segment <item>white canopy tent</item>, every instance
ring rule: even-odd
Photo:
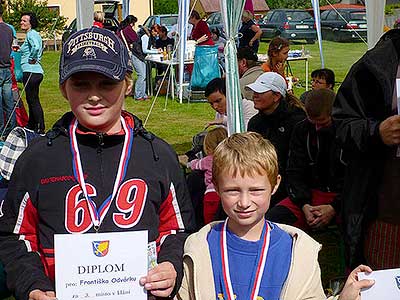
[[[367,22],[367,26],[368,30],[367,33],[368,45],[368,49],[373,48],[383,33],[384,21],[384,8],[387,0],[366,0]]]
[[[252,0],[219,0],[225,29],[228,41],[225,53],[225,58],[227,73],[227,106],[228,128],[228,133],[240,132],[244,130],[241,109],[239,79],[237,69],[235,41],[237,35],[235,32],[239,25],[240,21],[241,13],[244,7],[252,7]],[[372,48],[380,38],[383,32],[384,16],[384,7],[387,0],[366,0],[368,33],[368,49]],[[187,25],[189,13],[193,8],[189,10],[190,4],[190,0],[179,0],[179,32],[180,32],[177,51],[179,60],[179,93],[180,102],[182,103],[182,94],[184,62],[187,34]],[[93,14],[94,0],[77,0],[77,28],[79,29],[91,26],[93,21]],[[324,66],[324,60],[322,48],[322,41],[320,19],[319,0],[310,0],[313,6],[316,23],[320,51],[321,65]],[[124,17],[129,14],[128,8],[130,0],[122,0]],[[193,6],[196,4],[197,0],[195,0]]]

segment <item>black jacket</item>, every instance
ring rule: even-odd
[[[257,132],[270,141],[274,146],[278,155],[279,169],[283,181],[272,199],[271,207],[275,205],[277,201],[281,200],[287,196],[285,185],[286,176],[285,173],[289,150],[289,143],[295,124],[304,119],[305,115],[304,111],[296,107],[288,105],[285,100],[281,100],[277,108],[271,114],[267,114],[260,112],[251,118],[248,124],[248,131]]]
[[[2,208],[3,215],[0,219],[0,257],[6,270],[8,287],[15,293],[17,299],[27,300],[29,292],[35,289],[54,290],[54,234],[95,232],[87,208],[75,195],[80,192],[80,187],[74,176],[68,128],[73,118],[72,113],[67,113],[45,137],[34,140],[18,159],[11,178],[7,195]],[[129,127],[133,129],[134,135],[130,158],[119,191],[99,228],[99,232],[115,232],[139,230],[148,230],[149,241],[156,241],[160,249],[158,253],[158,262],[168,261],[173,264],[178,274],[177,287],[179,287],[182,276],[182,261],[183,247],[186,236],[193,228],[193,213],[185,181],[175,153],[169,145],[145,130],[138,119],[127,113],[123,115]],[[112,191],[125,134],[107,135],[83,131],[76,133],[86,182],[93,187],[92,196],[98,208]],[[121,212],[116,205],[117,201],[128,201],[124,195],[135,197],[135,210],[129,213]],[[123,188],[134,188],[136,193],[122,193]],[[75,213],[77,207],[81,207],[80,214]]]
[[[382,121],[392,115],[392,99],[399,60],[400,46],[400,30],[391,30],[384,35],[374,48],[370,50],[353,65],[338,91],[334,106],[334,118],[338,121],[337,138],[350,156],[344,184],[342,204],[342,210],[347,264],[352,268],[363,262],[363,234],[370,221],[375,218],[379,186],[383,171],[384,154],[388,147],[382,143],[379,133],[379,126]]]
[[[290,144],[288,164],[286,169],[288,194],[291,200],[301,208],[303,205],[311,203],[311,190],[316,189],[325,192],[331,192],[338,193],[338,195],[331,204],[338,215],[340,210],[340,195],[343,182],[345,167],[345,159],[342,150],[335,141],[335,124],[317,131],[314,124],[305,119],[297,124],[294,128]]]

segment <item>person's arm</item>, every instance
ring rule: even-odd
[[[251,30],[256,33],[255,34],[254,37],[249,41],[249,45],[250,47],[253,46],[253,43],[261,38],[262,32],[262,31],[258,26],[254,24],[254,25],[251,26]]]
[[[29,60],[28,60],[30,64],[35,64],[39,59],[41,54],[42,48],[41,39],[32,32],[28,32],[28,33],[26,38],[30,46]],[[39,35],[38,32],[37,35]]]
[[[206,156],[206,157],[199,159],[195,159],[188,162],[188,167],[193,170],[199,170],[203,171],[210,170],[212,165],[212,156]]]
[[[158,49],[148,49],[149,39],[149,37],[145,34],[141,37],[142,45],[142,50],[144,54],[157,54],[159,53]]]
[[[200,38],[197,39],[196,42],[198,44],[202,43],[211,39],[211,33],[206,22],[204,21],[200,21],[197,25],[196,31],[200,34],[199,35],[201,34]]]
[[[2,207],[0,221],[0,257],[7,275],[7,284],[10,290],[14,292],[17,299],[28,299],[29,295],[36,300],[45,298],[47,292],[54,292],[54,287],[51,281],[46,275],[39,252],[38,225],[39,216],[36,205],[37,203],[37,190],[35,183],[36,178],[32,174],[32,170],[38,167],[32,162],[32,157],[28,148],[18,159],[11,177],[6,198],[2,203]],[[35,290],[34,295],[30,295],[30,293]]]
[[[286,170],[287,182],[287,188],[288,194],[293,203],[294,203],[301,209],[307,204],[311,204],[311,196],[310,179],[311,181],[310,160],[307,149],[307,135],[304,128],[306,120],[299,123],[294,127],[289,146],[289,150],[288,161]]]
[[[377,77],[379,74],[372,73],[361,61],[352,67],[339,89],[334,103],[333,116],[338,123],[336,134],[338,140],[348,153],[355,157],[361,152],[368,151],[371,147],[382,145],[382,140],[380,132],[380,127],[384,127],[383,136],[387,128],[389,130],[394,126],[396,135],[399,136],[399,117],[395,116],[387,122],[387,127],[376,117],[384,112],[380,112],[384,106],[384,94],[389,92],[383,90],[381,84],[382,81]],[[388,124],[394,120],[393,124]]]
[[[162,297],[174,296],[180,287],[183,275],[183,267],[182,260],[184,243],[188,234],[194,231],[194,214],[186,183],[175,153],[170,149],[165,157],[161,158],[166,161],[164,168],[168,170],[169,186],[165,186],[167,194],[159,209],[159,236],[156,243],[159,245],[158,260],[159,265],[149,272],[147,276],[141,279],[141,283],[155,296]]]

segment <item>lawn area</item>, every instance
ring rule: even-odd
[[[202,130],[207,122],[214,118],[215,113],[207,103],[189,103],[179,104],[176,100],[170,99],[166,102],[165,97],[159,97],[156,101],[147,123],[146,128],[164,139],[172,145],[179,154],[183,153],[190,149],[192,136]],[[58,65],[60,52],[44,52],[42,62],[45,73],[44,79],[40,89],[40,96],[45,115],[46,129],[50,129],[56,120],[69,110],[69,105],[60,93],[58,85]],[[324,41],[323,46],[325,57],[325,66],[335,71],[337,83],[341,83],[351,66],[364,54],[367,49],[366,45],[359,43],[339,43]],[[324,246],[320,254],[320,261],[324,286],[328,284],[329,280],[336,276],[342,275],[343,267],[343,261],[339,259],[343,251],[338,230],[334,228],[324,232],[314,232],[312,236]],[[126,101],[125,108],[135,114],[144,121],[148,115],[153,101],[135,102],[130,96]],[[301,49],[303,45],[311,53],[309,72],[320,67],[318,44],[306,45],[297,43],[291,46],[292,50]],[[301,85],[295,87],[295,95],[300,96],[305,90],[304,61],[290,63],[293,74],[300,79]],[[267,43],[262,42],[259,53],[266,53]],[[15,300],[11,296],[8,300]]]
[[[207,103],[189,103],[179,104],[176,100],[168,99],[165,111],[165,97],[159,97],[156,101],[154,107],[147,123],[146,128],[171,143],[178,153],[183,153],[190,149],[192,136],[203,129],[205,124],[214,117],[214,112]],[[45,71],[44,82],[41,84],[40,95],[45,114],[46,129],[49,129],[56,120],[65,112],[69,109],[68,104],[63,98],[58,88],[58,64],[60,52],[44,52],[42,63]],[[361,43],[339,43],[324,41],[323,46],[326,67],[333,69],[336,75],[336,80],[338,83],[342,82],[352,64],[359,59],[366,50],[366,46]],[[126,98],[126,109],[135,114],[144,121],[149,112],[152,101],[140,102],[136,102],[131,98]],[[291,47],[291,49],[299,49],[303,46],[310,51],[311,57],[309,61],[310,65],[310,72],[315,69],[320,67],[318,44],[311,45],[295,43]],[[299,77],[302,86],[295,86],[295,93],[298,97],[305,91],[304,64],[303,60],[298,62],[292,62],[291,66],[294,76]],[[267,46],[267,42],[261,42],[259,53],[266,53]]]

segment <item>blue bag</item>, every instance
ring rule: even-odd
[[[218,63],[218,45],[210,46],[207,45],[203,46],[196,46],[195,50],[194,65],[192,74],[191,79],[191,90],[204,90],[206,86],[212,79],[220,77],[220,71]]]
[[[14,73],[15,77],[18,82],[22,82],[23,74],[21,66],[21,54],[20,52],[12,51],[11,54],[12,59],[13,57],[14,63]]]

